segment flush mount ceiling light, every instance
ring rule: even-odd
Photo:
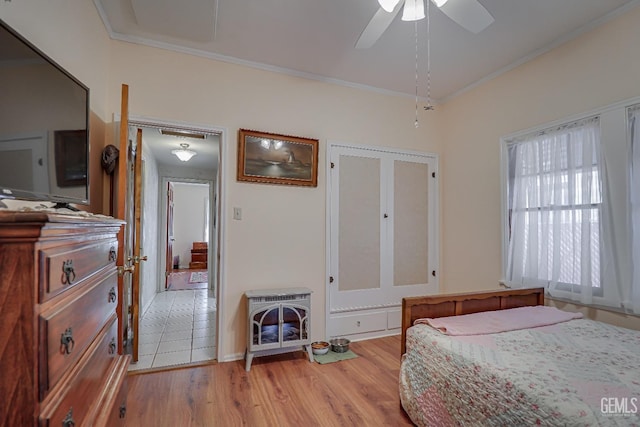
[[[189,144],[185,143],[181,143],[180,146],[182,148],[173,150],[170,152],[175,155],[180,160],[184,162],[188,161],[194,156],[197,154],[196,152],[188,149],[189,148]]]

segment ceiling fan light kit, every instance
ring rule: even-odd
[[[401,19],[404,21],[411,21],[420,20],[425,18],[424,9],[424,0],[405,0],[404,5],[403,14]],[[380,7],[385,11],[389,13],[393,12],[401,0],[378,0]],[[435,3],[437,7],[441,7],[449,0],[430,0]]]
[[[424,0],[378,0],[380,7],[362,32],[355,46],[359,49],[371,48],[392,23],[395,17],[404,5],[402,20],[417,20],[425,18],[424,13],[425,9]],[[432,1],[443,13],[467,31],[476,34],[482,31],[494,22],[493,15],[477,0],[458,0],[454,1],[444,0],[425,0],[428,2]]]
[[[378,40],[391,24],[402,6],[403,8],[402,21],[414,21],[415,47],[415,80],[416,84],[415,99],[416,103],[414,127],[419,128],[418,115],[419,96],[418,91],[419,78],[418,61],[419,50],[418,45],[418,28],[417,21],[427,18],[426,30],[427,52],[427,90],[425,111],[433,111],[434,107],[431,102],[431,59],[430,7],[431,1],[447,16],[467,31],[477,34],[494,22],[494,18],[484,7],[479,0],[458,0],[452,1],[444,0],[378,0],[380,7],[363,31],[355,45],[357,49],[370,48]],[[425,16],[425,1],[427,2]]]
[[[423,0],[405,0],[402,18],[400,18],[404,21],[415,21],[420,20],[425,18],[424,8],[424,4]]]
[[[441,7],[446,3],[447,3],[448,0],[432,0],[435,4],[436,6],[440,8]]]
[[[379,5],[387,12],[392,12],[395,8],[400,2],[400,0],[378,0]]]

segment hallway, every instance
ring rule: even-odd
[[[140,325],[139,354],[139,362],[130,365],[129,371],[186,364],[216,359],[216,298],[208,298],[208,290],[184,290],[163,292],[156,294],[152,302],[141,318]]]

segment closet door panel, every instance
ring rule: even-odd
[[[429,207],[429,190],[428,185],[430,172],[428,164],[410,161],[396,160],[394,164],[393,239],[393,286],[400,286],[426,284],[429,280],[428,266],[429,254],[429,233],[428,229]]]
[[[380,193],[380,159],[349,156],[341,156],[339,175],[340,182],[339,201],[338,250],[338,286],[340,291],[350,291],[376,288],[380,288]]]

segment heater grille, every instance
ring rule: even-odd
[[[259,297],[254,300],[257,302],[273,302],[288,301],[305,300],[306,298],[305,296],[299,295],[281,295],[279,296],[275,296]]]

